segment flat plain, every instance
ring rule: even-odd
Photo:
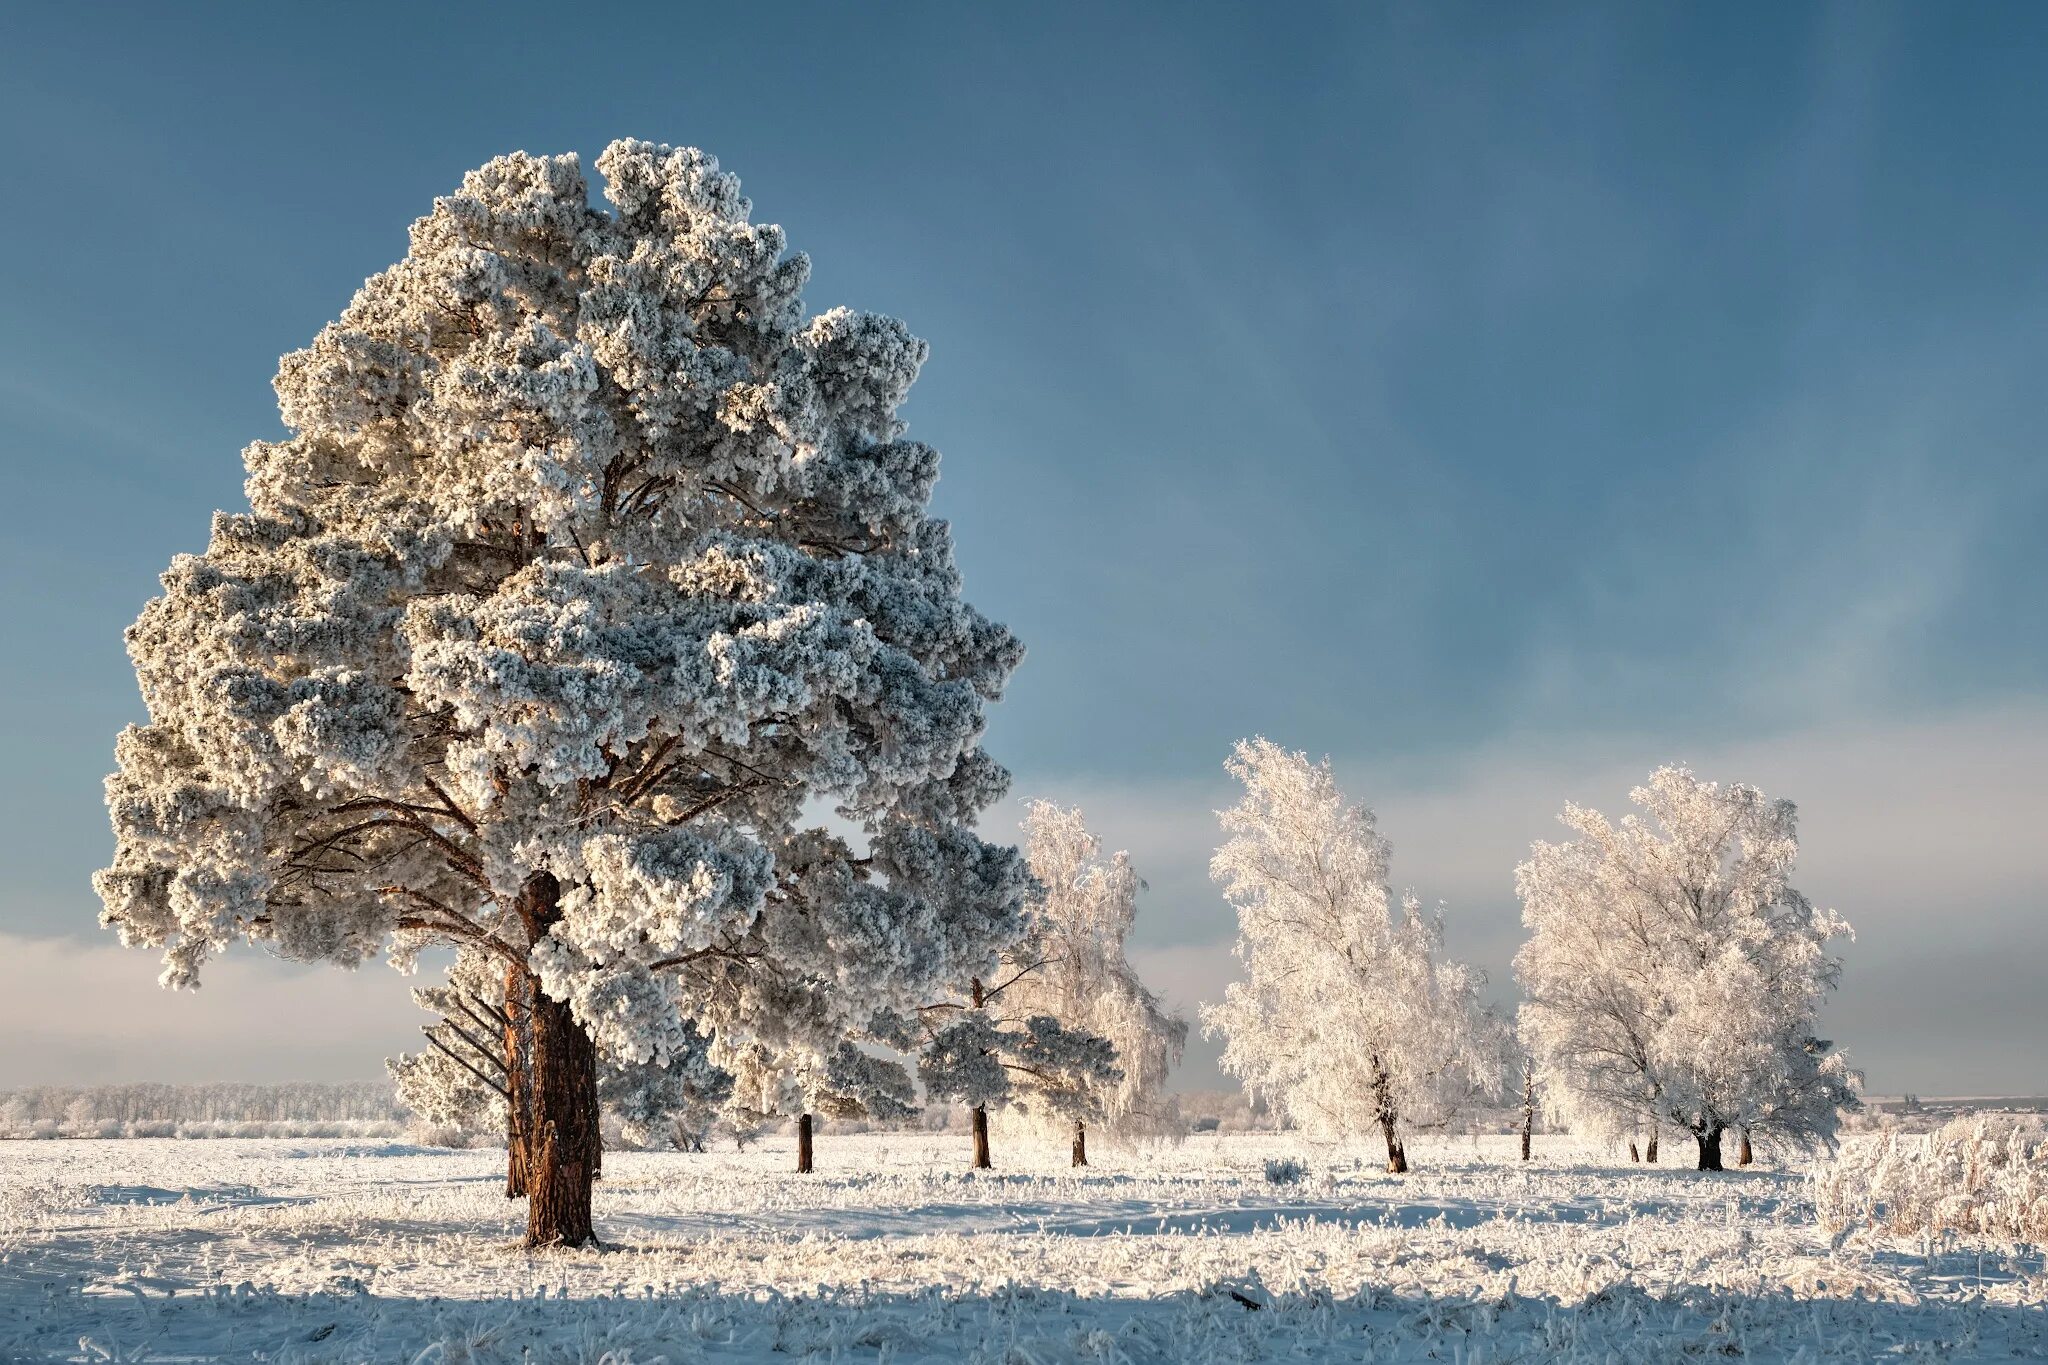
[[[1565,1137],[1538,1138],[1536,1160],[1519,1163],[1509,1137],[1418,1139],[1410,1176],[1385,1175],[1370,1148],[1321,1147],[1280,1135],[1202,1135],[1176,1145],[1101,1150],[1078,1172],[1051,1146],[1003,1142],[997,1171],[970,1174],[962,1135],[826,1133],[816,1175],[794,1175],[787,1138],[699,1154],[608,1152],[597,1198],[601,1250],[529,1253],[518,1246],[523,1206],[502,1196],[503,1152],[349,1140],[55,1140],[0,1143],[0,1360],[429,1362],[952,1361],[1560,1361],[2006,1359],[2048,1357],[2048,1276],[2037,1247],[1898,1244],[1878,1234],[1831,1235],[1816,1224],[1800,1170],[1762,1168],[1716,1174],[1638,1165]],[[1276,1184],[1267,1166],[1292,1160],[1301,1174]]]

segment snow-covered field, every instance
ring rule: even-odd
[[[2038,1249],[1831,1244],[1814,1226],[1797,1173],[1632,1167],[1560,1138],[1539,1139],[1539,1160],[1519,1166],[1506,1138],[1417,1140],[1410,1177],[1380,1174],[1371,1155],[1268,1136],[1198,1137],[1176,1148],[1098,1154],[1098,1166],[1076,1176],[1053,1153],[998,1147],[999,1172],[969,1175],[962,1136],[842,1135],[824,1132],[816,1176],[794,1176],[787,1140],[705,1155],[609,1153],[598,1199],[603,1251],[528,1254],[516,1245],[522,1209],[500,1195],[502,1154],[332,1140],[114,1140],[0,1143],[0,1360],[572,1361],[627,1365],[692,1361],[1117,1361],[1352,1360],[1452,1362],[2039,1358],[2048,1353],[2048,1278]],[[1308,1167],[1299,1183],[1269,1184],[1265,1162],[1293,1155]]]

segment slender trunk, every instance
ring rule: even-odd
[[[1740,1141],[1738,1162],[1739,1166],[1747,1167],[1753,1163],[1753,1153],[1749,1129],[1745,1128],[1740,1131]]]
[[[1374,1115],[1380,1126],[1387,1151],[1387,1171],[1391,1173],[1407,1173],[1409,1169],[1404,1148],[1397,1136],[1398,1113],[1392,1096],[1391,1079],[1377,1055],[1371,1057]]]
[[[1520,1160],[1525,1161],[1531,1160],[1533,1126],[1535,1107],[1535,1094],[1533,1064],[1525,1067],[1525,1080],[1523,1096],[1522,1123],[1520,1134]]]
[[[975,1105],[971,1113],[973,1149],[973,1169],[992,1169],[989,1142],[987,1109],[985,1105]]]
[[[972,1110],[973,1170],[993,1169],[989,1146],[987,1107],[985,1103],[975,1105]],[[971,979],[971,1001],[974,1009],[982,1009],[985,1004],[984,988],[979,977]]]
[[[508,1095],[506,1102],[507,1132],[507,1169],[506,1198],[525,1197],[527,1169],[526,1135],[530,1126],[530,1092],[528,1058],[524,1038],[530,985],[526,975],[518,966],[507,964],[504,981],[504,1011],[506,1018],[503,1040]]]
[[[1657,1164],[1659,1157],[1660,1130],[1654,1127],[1644,1152],[1646,1162],[1650,1164]]]
[[[1076,1120],[1074,1125],[1071,1166],[1084,1167],[1088,1165],[1085,1124],[1080,1120]]]
[[[801,1174],[813,1173],[813,1115],[806,1112],[798,1115],[797,1132],[797,1172]]]
[[[1696,1134],[1699,1150],[1698,1169],[1704,1171],[1720,1171],[1724,1169],[1721,1146],[1724,1129],[1717,1126]]]
[[[1394,1122],[1390,1119],[1382,1119],[1381,1123],[1383,1136],[1387,1151],[1387,1172],[1406,1174],[1409,1170],[1404,1147],[1397,1137]]]
[[[600,1140],[595,1046],[566,1003],[548,996],[535,986],[529,998],[532,1124],[524,1138],[527,1155],[528,1247],[580,1246],[595,1242],[592,1220],[592,1186],[599,1172]],[[537,941],[559,918],[560,884],[551,873],[538,872],[523,886],[518,907],[531,941]]]
[[[1632,1163],[1640,1163],[1642,1158],[1636,1142],[1632,1139],[1628,1145],[1629,1154]]]

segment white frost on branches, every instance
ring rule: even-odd
[[[1494,1090],[1501,1053],[1498,1026],[1479,1004],[1480,973],[1443,957],[1441,916],[1425,913],[1412,895],[1394,908],[1387,884],[1389,849],[1367,808],[1346,804],[1326,759],[1319,764],[1261,738],[1239,742],[1225,767],[1246,787],[1242,801],[1220,815],[1226,838],[1212,860],[1212,873],[1238,912],[1245,979],[1229,984],[1223,1002],[1203,1008],[1205,1032],[1226,1038],[1222,1067],[1312,1135],[1341,1139],[1377,1128],[1388,1142],[1390,1164],[1403,1169],[1398,1126],[1440,1124],[1475,1093]]]
[[[1716,1150],[1721,1132],[1735,1128],[1797,1148],[1832,1142],[1841,1108],[1855,1104],[1856,1075],[1816,1032],[1818,1008],[1839,977],[1840,963],[1826,945],[1849,926],[1832,912],[1818,910],[1788,883],[1797,852],[1795,807],[1747,786],[1704,783],[1687,770],[1664,766],[1630,794],[1639,811],[1612,825],[1596,811],[1568,804],[1561,819],[1578,837],[1566,843],[1537,843],[1516,876],[1530,938],[1517,957],[1517,971],[1529,998],[1521,1013],[1524,1037],[1549,1093],[1578,1128],[1607,1136],[1672,1122]]]
[[[1104,859],[1098,838],[1088,831],[1080,811],[1037,800],[1030,805],[1025,825],[1027,861],[1043,891],[1031,935],[1009,955],[1021,972],[1002,998],[1012,1014],[1049,1016],[1078,1031],[1106,1041],[1114,1050],[1119,1079],[1098,1084],[1091,1118],[1100,1129],[1112,1135],[1162,1135],[1179,1131],[1178,1106],[1164,1088],[1170,1068],[1179,1063],[1188,1023],[1169,1013],[1144,985],[1126,957],[1126,941],[1135,921],[1140,880],[1123,851]]]
[[[413,226],[407,257],[365,284],[337,321],[281,364],[275,384],[289,439],[247,449],[249,512],[217,514],[205,553],[178,557],[127,638],[150,718],[121,735],[107,797],[118,849],[95,884],[123,941],[162,950],[167,985],[194,985],[207,958],[243,938],[292,958],[353,964],[387,950],[402,964],[429,942],[474,947],[537,977],[615,1064],[665,1064],[689,1055],[699,1028],[729,1058],[758,1046],[826,1061],[879,1010],[915,1006],[945,983],[988,971],[1017,930],[1028,879],[1017,851],[982,843],[970,826],[1008,781],[977,741],[1022,648],[963,600],[947,527],[926,513],[939,462],[894,416],[927,352],[899,321],[837,309],[805,321],[798,296],[809,269],[704,152],[622,140],[598,158],[611,211],[592,208],[577,157],[510,155],[477,170]],[[833,800],[866,847],[802,823],[807,800]]]
[[[443,982],[413,990],[416,1003],[438,1019],[424,1030],[432,1042],[428,1049],[387,1059],[386,1065],[404,1105],[428,1124],[453,1128],[471,1135],[507,1136],[509,1099],[530,1083],[531,1040],[517,1002],[506,1000],[506,973],[497,959],[471,948],[458,953]],[[659,1062],[620,1060],[599,1053],[598,1094],[603,1110],[618,1122],[622,1135],[635,1146],[699,1147],[734,1092],[733,1076],[711,1061],[709,1043],[692,1024],[685,1024],[685,1045]]]

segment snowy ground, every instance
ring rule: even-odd
[[[516,1246],[521,1208],[500,1195],[502,1153],[437,1151],[388,1142],[108,1140],[0,1143],[0,1360],[133,1360],[726,1362],[807,1359],[912,1362],[1352,1360],[1453,1362],[2040,1358],[2048,1354],[2048,1280],[2039,1249],[1938,1251],[1852,1243],[1834,1250],[1811,1223],[1797,1174],[1628,1167],[1563,1139],[1542,1139],[1533,1165],[1513,1163],[1508,1139],[1416,1141],[1417,1173],[1401,1179],[1377,1172],[1370,1149],[1337,1152],[1278,1137],[1199,1137],[1175,1149],[1103,1153],[1081,1176],[1011,1143],[996,1174],[968,1175],[964,1136],[838,1135],[820,1134],[818,1175],[795,1177],[787,1141],[704,1155],[609,1153],[597,1209],[605,1250],[530,1255]],[[1295,1155],[1310,1168],[1300,1184],[1269,1185],[1264,1163]]]

